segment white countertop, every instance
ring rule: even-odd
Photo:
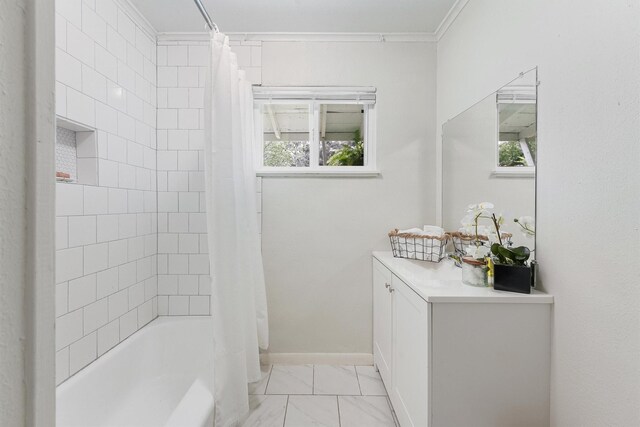
[[[453,261],[445,259],[438,263],[394,258],[391,252],[373,252],[373,257],[379,261],[410,287],[422,298],[427,302],[450,303],[542,303],[553,304],[553,296],[533,289],[531,294],[522,294],[495,290],[491,287],[477,287],[466,285],[461,280],[462,270],[454,265]]]

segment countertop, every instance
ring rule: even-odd
[[[399,258],[394,258],[391,252],[373,252],[373,257],[379,261],[427,302],[438,303],[537,303],[553,304],[553,296],[534,289],[531,294],[522,294],[495,290],[491,287],[477,287],[466,285],[461,280],[462,270],[456,266],[451,260],[445,259],[438,263],[410,260]]]

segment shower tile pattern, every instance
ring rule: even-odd
[[[347,365],[339,366],[317,365],[275,365],[262,367],[263,376],[261,380],[250,385],[250,413],[242,425],[244,427],[284,427],[322,426],[331,427],[396,427],[397,422],[389,401],[386,390],[379,375],[372,366],[355,366]]]
[[[57,0],[56,5],[56,112],[59,117],[95,129],[98,161],[97,185],[58,183],[56,189],[56,383],[62,382],[108,351],[159,315],[208,315],[210,311],[210,284],[204,209],[203,146],[204,84],[208,52],[205,42],[157,43],[155,35],[127,8],[125,0]],[[231,43],[248,78],[256,84],[261,81],[261,43],[236,41]]]
[[[116,1],[56,0],[56,112],[58,116],[96,130],[98,167],[97,185],[56,183],[56,378],[60,383],[108,351],[157,316],[156,108],[156,40]]]
[[[157,146],[158,235],[158,315],[210,315],[211,282],[210,282],[205,207],[204,158],[204,90],[209,53],[207,43],[194,41],[189,42],[159,41],[157,48],[158,84],[157,89],[158,113]],[[231,41],[233,51],[237,54],[240,67],[245,70],[249,79],[256,84],[261,82],[261,43]]]

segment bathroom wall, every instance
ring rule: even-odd
[[[638,215],[640,211],[640,174],[637,164],[640,154],[640,95],[637,84],[640,73],[640,4],[636,1],[602,2],[592,0],[580,2],[487,0],[471,0],[438,43],[438,124],[443,123],[524,71],[539,65],[538,133],[539,137],[537,244],[541,283],[554,297],[551,390],[551,426],[640,425],[640,317],[638,307],[640,293],[635,256],[640,250]]]
[[[162,35],[158,42],[158,146],[158,311],[160,315],[210,315],[210,301],[211,289],[206,229],[203,144],[204,132],[204,90],[209,53],[207,41],[187,40],[182,36]],[[232,49],[237,55],[239,67],[245,70],[250,81],[259,85],[261,78],[261,42],[231,41]]]
[[[435,221],[435,97],[436,43],[352,42],[265,42],[262,49],[262,85],[336,85],[377,87],[377,163],[381,176],[374,178],[263,178],[262,237],[270,320],[270,353],[372,353],[372,337],[371,250],[389,250],[387,232],[395,227],[421,226]]]
[[[74,183],[57,183],[56,190],[56,375],[58,384],[95,360],[157,316],[156,111],[156,58],[155,41],[143,21],[130,9],[113,0],[84,1],[78,0],[56,0],[56,112],[59,117],[95,130],[97,164],[96,185],[82,185]]]

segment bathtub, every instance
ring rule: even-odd
[[[57,427],[75,426],[80,427],[154,427],[165,426],[196,427],[213,426],[214,410],[213,391],[213,325],[210,317],[160,317],[149,324],[68,380],[57,387]]]

